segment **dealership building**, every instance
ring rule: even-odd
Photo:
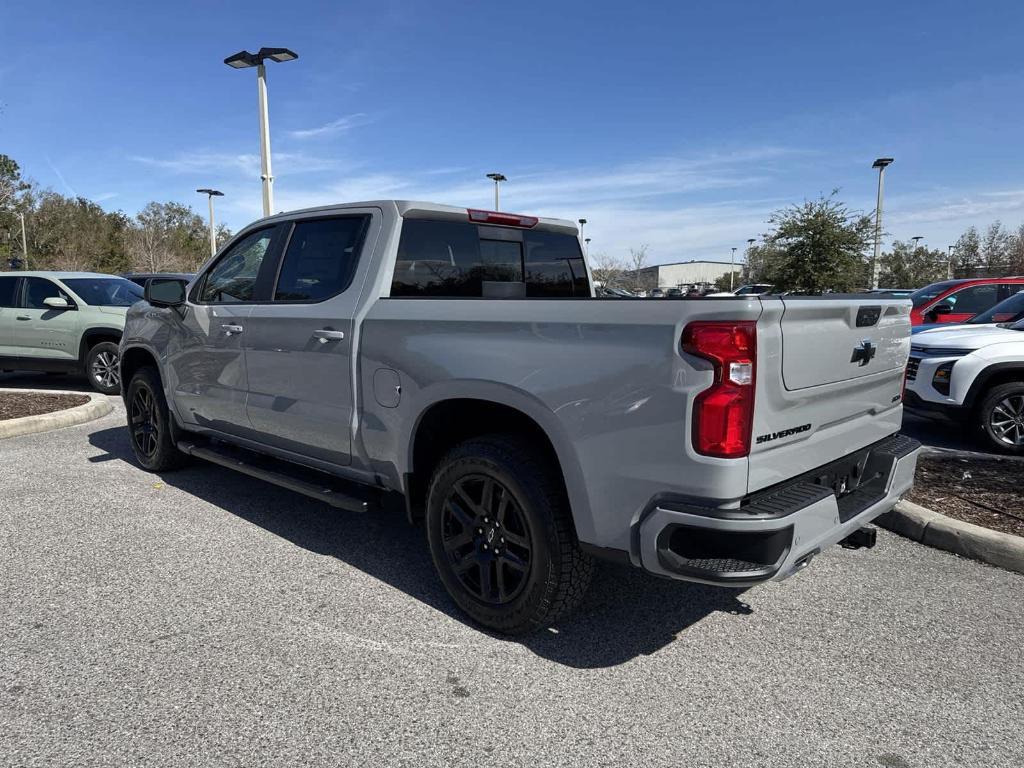
[[[741,264],[732,265],[728,262],[693,260],[689,261],[655,265],[641,269],[635,273],[638,277],[637,284],[647,290],[658,287],[663,289],[696,285],[710,285],[720,278],[729,274],[730,268],[734,270],[738,282],[742,271]]]

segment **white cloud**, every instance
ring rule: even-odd
[[[346,131],[355,126],[368,122],[366,114],[361,113],[355,113],[355,114],[344,116],[320,126],[313,128],[288,131],[288,135],[296,139],[304,139],[337,134]]]

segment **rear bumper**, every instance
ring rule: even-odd
[[[920,442],[898,434],[748,499],[739,509],[713,509],[666,501],[658,502],[643,519],[639,531],[640,560],[644,568],[653,573],[678,579],[718,585],[747,586],[764,581],[783,579],[804,568],[816,554],[886,512],[912,487]]]

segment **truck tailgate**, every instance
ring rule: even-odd
[[[902,378],[910,346],[910,302],[904,298],[848,297],[792,297],[763,299],[764,312],[758,324],[758,358],[752,447],[749,462],[748,492],[754,492],[853,453],[900,430]]]

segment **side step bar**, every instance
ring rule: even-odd
[[[371,492],[354,483],[349,483],[321,472],[225,445],[188,440],[177,443],[177,448],[185,453],[324,502],[334,507],[355,512],[366,512],[371,503]]]

